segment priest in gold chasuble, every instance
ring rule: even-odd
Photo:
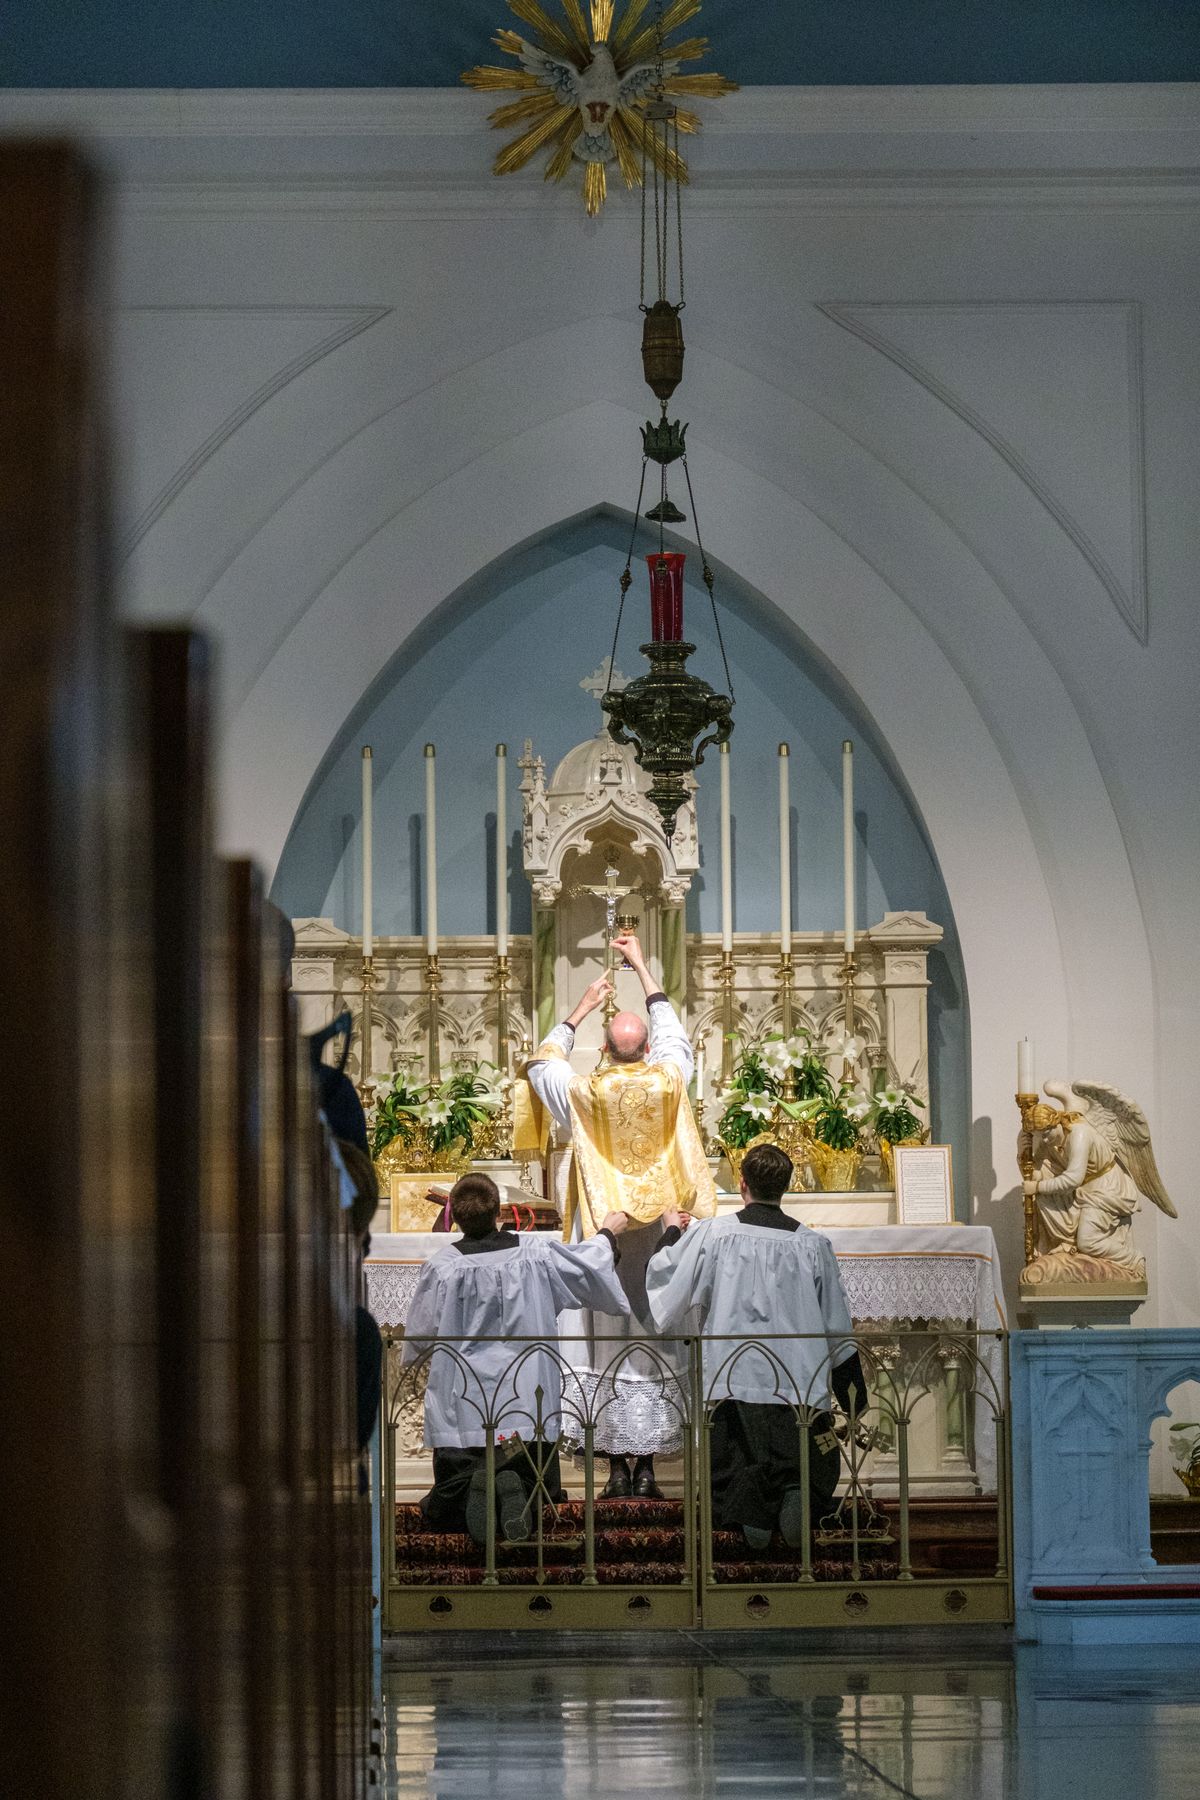
[[[568,1060],[576,1028],[612,991],[604,977],[593,983],[567,1020],[551,1031],[526,1068],[527,1081],[518,1087],[515,1150],[545,1150],[551,1119],[570,1136],[573,1150],[564,1233],[568,1242],[592,1237],[609,1211],[628,1215],[618,1278],[631,1306],[628,1320],[582,1311],[561,1314],[562,1355],[576,1373],[579,1436],[584,1412],[594,1420],[594,1446],[611,1458],[605,1497],[659,1497],[652,1460],[656,1453],[677,1454],[682,1447],[686,1409],[683,1385],[686,1360],[680,1341],[658,1338],[646,1298],[646,1266],[661,1239],[661,1215],[672,1207],[701,1219],[717,1214],[717,1195],[687,1094],[693,1059],[689,1040],[668,997],[656,989],[635,935],[615,937],[614,945],[638,975],[645,994],[649,1024],[630,1012],[615,1015],[605,1033],[607,1065],[590,1077],[572,1074]],[[565,1379],[562,1411],[570,1424],[572,1380]]]

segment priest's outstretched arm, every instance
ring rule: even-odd
[[[643,955],[639,940],[635,933],[621,933],[613,937],[613,950],[623,956],[638,976],[645,996],[649,1025],[649,1040],[646,1055],[647,1063],[673,1063],[681,1069],[685,1085],[691,1080],[694,1059],[690,1041],[668,996],[657,987]]]
[[[529,1082],[558,1125],[565,1129],[570,1128],[569,1091],[572,1073],[569,1061],[578,1025],[604,1002],[614,989],[606,976],[601,976],[591,983],[572,1012],[548,1033],[543,1045],[555,1047],[562,1055],[531,1062],[527,1068]]]

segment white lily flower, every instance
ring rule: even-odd
[[[451,1114],[451,1104],[439,1095],[428,1100],[421,1109],[421,1115],[426,1123],[434,1126],[446,1123],[449,1119]]]
[[[889,1111],[908,1104],[908,1096],[902,1091],[889,1086],[879,1090],[875,1097],[877,1105]]]
[[[845,1097],[844,1106],[845,1110],[850,1117],[857,1121],[863,1119],[872,1108],[872,1099],[861,1087],[856,1087]]]
[[[775,1104],[773,1097],[766,1092],[761,1090],[748,1093],[743,1097],[743,1110],[753,1117],[766,1120],[773,1115]]]
[[[762,1062],[772,1074],[782,1078],[794,1065],[787,1046],[784,1042],[776,1040],[771,1042],[764,1047],[762,1053]]]
[[[783,1048],[787,1061],[787,1065],[792,1068],[799,1068],[805,1059],[811,1052],[809,1043],[806,1039],[798,1035],[793,1035],[785,1041]]]
[[[826,1053],[827,1059],[843,1060],[852,1064],[858,1061],[866,1047],[866,1039],[856,1034],[848,1034],[844,1032],[831,1042]]]
[[[393,1071],[374,1073],[369,1080],[381,1094],[392,1090],[396,1077]]]

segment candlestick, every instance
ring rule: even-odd
[[[793,959],[789,950],[781,954],[778,973],[780,990],[781,1028],[785,1038],[790,1037],[792,1032],[793,970]]]
[[[508,999],[510,975],[508,956],[497,954],[495,961],[495,980],[497,995],[497,1034],[496,1065],[502,1069],[507,1069],[508,1033]]]
[[[778,749],[779,774],[780,918],[780,945],[782,957],[790,956],[791,944],[790,837],[790,794],[789,790],[790,750],[787,742],[780,742]]]
[[[706,1034],[699,1038],[696,1048],[694,1070],[697,1102],[703,1103],[706,1074]]]
[[[358,1085],[359,1095],[365,1110],[374,1102],[375,1085],[372,1071],[373,1053],[373,1011],[372,996],[376,980],[372,957],[364,954],[361,965],[361,989],[362,993],[360,1031],[360,1077]]]
[[[1034,1071],[1034,1045],[1032,1040],[1026,1036],[1017,1042],[1017,1090],[1019,1094],[1036,1094],[1037,1086]]]
[[[369,960],[373,955],[373,818],[372,814],[373,786],[373,753],[370,745],[362,747],[361,757],[362,769],[362,956]]]
[[[426,959],[426,985],[428,997],[428,1035],[427,1042],[429,1079],[436,1084],[440,1079],[440,1022],[438,997],[442,980],[437,952],[432,952]]]
[[[842,745],[843,802],[844,950],[848,957],[852,957],[855,949],[855,900],[854,889],[855,867],[855,846],[853,743],[847,738]]]
[[[435,959],[438,952],[435,771],[436,752],[434,744],[428,743],[424,746],[425,767],[426,869],[426,950],[428,958]]]
[[[721,1069],[723,1085],[727,1085],[732,1078],[733,1064],[734,983],[735,975],[732,949],[725,949],[722,953],[719,980],[722,991],[722,1046]]]
[[[733,931],[730,781],[729,743],[724,741],[719,747],[720,793],[721,912],[722,953],[732,952]]]
[[[1027,1038],[1023,1042],[1028,1049],[1028,1061],[1025,1071],[1028,1081],[1028,1088],[1021,1084],[1015,1098],[1021,1117],[1022,1130],[1028,1134],[1030,1147],[1018,1158],[1023,1187],[1024,1235],[1024,1257],[1026,1265],[1033,1261],[1037,1253],[1038,1227],[1037,1195],[1024,1192],[1024,1183],[1034,1180],[1036,1164],[1033,1148],[1033,1111],[1039,1099],[1033,1086],[1032,1067],[1032,1045]]]
[[[856,957],[854,951],[848,951],[844,955],[839,973],[840,984],[843,990],[845,1031],[847,1037],[853,1036],[856,1012],[855,997]],[[850,1079],[851,1066],[848,1061],[845,1067],[845,1078]]]
[[[496,817],[496,954],[498,959],[507,958],[508,950],[507,819],[506,801],[507,763],[507,745],[499,742],[496,747],[497,796]]]

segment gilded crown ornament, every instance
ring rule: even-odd
[[[606,202],[608,167],[615,162],[627,189],[644,183],[648,158],[663,177],[686,183],[688,168],[678,149],[678,135],[697,132],[700,121],[691,110],[676,111],[674,141],[647,129],[646,105],[664,94],[712,99],[736,90],[736,84],[715,73],[680,74],[681,66],[704,57],[709,43],[704,37],[674,38],[681,27],[701,11],[701,0],[673,0],[648,20],[649,0],[630,0],[621,8],[612,0],[591,0],[585,16],[584,0],[559,0],[560,20],[534,0],[508,0],[510,11],[531,29],[531,39],[502,27],[492,41],[519,66],[478,66],[462,73],[464,84],[483,91],[518,91],[521,97],[496,108],[488,117],[494,129],[520,128],[495,159],[494,172],[501,176],[519,171],[542,149],[548,153],[543,179],[559,183],[577,165],[582,166],[584,205],[589,216],[597,215]]]

